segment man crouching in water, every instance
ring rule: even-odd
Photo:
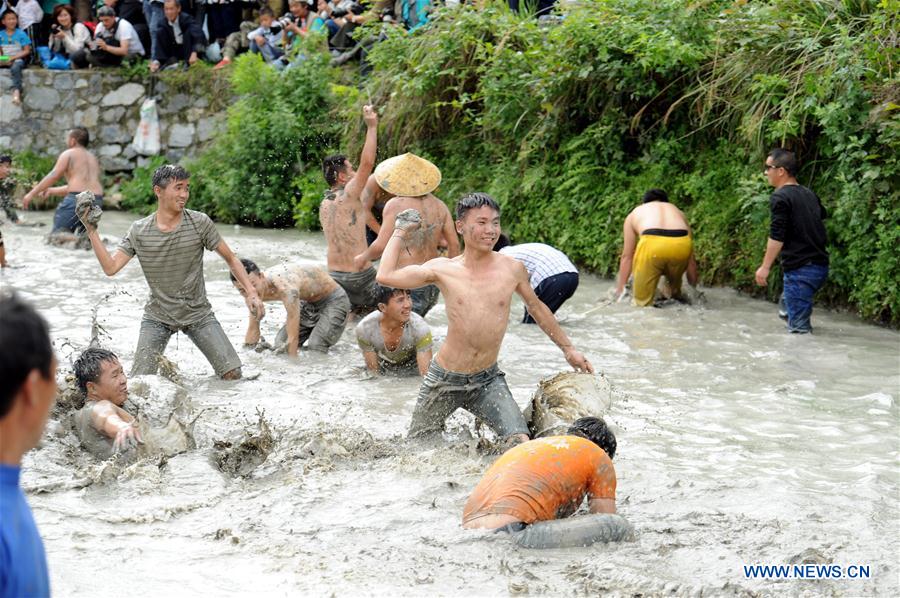
[[[73,366],[78,387],[86,396],[85,406],[74,415],[78,434],[86,448],[97,457],[108,458],[113,454],[131,447],[143,441],[134,417],[125,411],[122,406],[128,397],[127,379],[122,366],[114,353],[100,348],[89,348],[81,354]]]
[[[298,356],[299,347],[305,343],[307,349],[324,353],[339,340],[343,332],[351,304],[346,291],[321,267],[284,264],[262,272],[254,261],[242,257],[241,262],[248,275],[253,291],[263,301],[282,301],[287,313],[286,322],[276,337],[276,349],[285,348],[288,355],[292,357]],[[251,308],[244,346],[256,346],[260,340],[260,326],[255,311]],[[236,289],[246,298],[247,290],[232,272],[231,280]]]
[[[594,372],[586,357],[576,350],[548,308],[535,296],[525,267],[515,259],[492,251],[500,232],[500,207],[493,198],[483,193],[473,193],[462,197],[456,207],[456,232],[463,235],[465,250],[461,255],[451,259],[439,257],[420,265],[397,266],[407,238],[419,225],[418,219],[408,220],[406,211],[398,214],[394,231],[386,246],[376,278],[380,284],[396,288],[413,289],[436,284],[445,298],[448,323],[447,339],[431,363],[420,389],[409,432],[411,437],[441,431],[447,418],[458,408],[462,407],[483,420],[501,437],[513,444],[529,440],[527,425],[505,382],[505,374],[497,367],[497,356],[508,325],[512,294],[517,292],[540,327],[563,352],[568,362],[576,371]]]
[[[466,502],[463,512],[463,526],[470,529],[479,528],[510,532],[517,544],[532,548],[544,548],[568,546],[585,546],[598,541],[614,541],[623,539],[632,529],[623,518],[608,516],[615,513],[616,476],[612,461],[617,445],[615,437],[603,420],[595,417],[585,417],[574,421],[566,435],[535,439],[510,449],[489,468]],[[609,514],[602,517],[577,517],[567,521],[556,521],[570,516],[580,507],[586,496],[589,500],[590,514]]]

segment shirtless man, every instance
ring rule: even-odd
[[[53,169],[31,190],[23,197],[23,206],[26,210],[34,197],[48,193],[61,194],[65,191],[65,197],[56,210],[51,234],[83,233],[85,229],[76,214],[76,197],[78,193],[89,190],[94,193],[96,206],[103,206],[103,188],[100,182],[100,167],[96,157],[86,149],[90,140],[88,130],[82,127],[75,127],[68,132],[66,143],[68,148],[60,154]],[[65,187],[50,188],[60,177],[65,177],[66,183]]]
[[[360,196],[374,166],[377,142],[377,115],[371,106],[363,107],[363,116],[368,130],[358,169],[356,171],[344,155],[328,156],[323,162],[323,174],[330,187],[319,207],[319,218],[327,243],[327,264],[330,276],[345,290],[354,309],[369,311],[375,308],[377,301],[377,286],[375,282],[375,269],[369,261],[356,262],[353,258],[366,249],[366,224],[371,216],[371,205],[367,208],[361,203]]]
[[[83,352],[74,365],[74,371],[77,384],[86,397],[85,406],[75,414],[77,432],[84,446],[99,458],[107,458],[120,450],[126,449],[143,440],[134,417],[121,408],[128,397],[127,379],[122,366],[114,353],[100,348],[89,348]]]
[[[241,259],[251,284],[262,301],[281,301],[287,310],[287,319],[276,338],[276,348],[285,347],[289,356],[296,357],[300,346],[306,343],[306,348],[324,353],[339,340],[342,335],[351,304],[346,292],[321,268],[313,266],[285,265],[277,266],[263,273],[255,263],[248,259]],[[256,346],[260,340],[259,321],[251,309],[245,340],[245,346]],[[245,289],[232,272],[231,279],[236,289],[246,298]]]
[[[440,172],[432,163],[412,154],[405,154],[387,160],[378,166],[374,176],[380,186],[389,192],[397,194],[384,205],[383,218],[377,239],[363,252],[355,258],[358,264],[366,263],[381,257],[395,229],[395,221],[398,214],[407,209],[415,209],[420,215],[421,225],[405,237],[405,250],[400,256],[399,267],[423,264],[439,256],[439,246],[442,240],[447,241],[447,257],[453,258],[459,255],[459,243],[452,217],[446,205],[431,193],[441,181]],[[439,288],[432,284],[412,290],[413,311],[423,317],[438,302]]]
[[[462,197],[456,207],[456,231],[464,237],[465,251],[454,259],[439,257],[420,265],[399,266],[401,257],[406,251],[407,238],[415,235],[417,223],[402,218],[388,241],[378,272],[378,283],[397,288],[417,288],[429,284],[436,284],[444,296],[447,308],[448,328],[446,340],[431,363],[420,390],[409,433],[414,436],[442,430],[446,419],[460,406],[484,420],[500,436],[519,443],[528,440],[528,429],[522,413],[514,401],[496,362],[502,340],[508,324],[512,294],[517,292],[540,327],[563,352],[568,363],[577,371],[594,372],[591,364],[572,344],[548,308],[538,300],[529,282],[529,277],[524,265],[513,258],[491,251],[500,233],[500,208],[494,199],[483,193],[473,193]]]
[[[108,276],[116,275],[136,255],[150,290],[150,296],[144,310],[131,375],[155,374],[158,370],[161,357],[172,335],[182,330],[206,357],[219,377],[228,380],[241,379],[241,361],[217,319],[207,298],[203,268],[204,250],[216,251],[247,290],[244,301],[260,320],[265,315],[265,309],[250,281],[244,268],[206,214],[185,208],[190,196],[190,174],[181,166],[166,164],[157,168],[153,175],[153,191],[158,201],[157,211],[133,223],[112,255],[100,238],[96,225],[87,224],[87,236],[104,273]],[[78,215],[83,219],[89,215],[86,210]]]
[[[659,189],[651,189],[644,194],[642,204],[633,210],[624,221],[624,244],[614,297],[619,300],[623,297],[626,284],[633,268],[634,273],[633,292],[635,305],[647,306],[653,303],[659,278],[665,275],[668,289],[666,293],[669,298],[681,299],[682,276],[686,270],[689,284],[696,286],[698,279],[698,269],[693,253],[691,230],[683,213],[668,201],[667,193]]]

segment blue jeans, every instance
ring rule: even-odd
[[[25,61],[22,59],[16,59],[10,64],[11,82],[11,88],[14,90],[22,91],[22,72],[26,65]]]
[[[795,333],[808,333],[812,331],[810,320],[813,304],[813,296],[824,284],[827,279],[829,269],[826,265],[808,264],[799,268],[784,272],[783,281],[784,286],[783,299],[788,315],[788,331]]]
[[[285,54],[282,50],[267,43],[260,46],[254,41],[250,40],[250,51],[253,53],[260,53],[263,57],[265,61],[279,71],[285,68],[286,64],[279,59]]]
[[[165,16],[163,8],[163,2],[156,2],[149,0],[143,0],[143,13],[150,32],[151,46],[149,55],[152,60],[158,59],[156,48],[157,42],[157,37],[156,32],[158,28],[162,26],[165,21]]]
[[[63,200],[58,206],[55,212],[52,232],[64,231],[79,234],[85,230],[84,226],[76,214],[77,192],[70,192],[65,196]],[[103,207],[103,195],[95,196],[94,204],[99,207]]]

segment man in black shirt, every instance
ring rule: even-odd
[[[776,189],[770,198],[771,216],[770,234],[762,264],[756,272],[755,278],[757,285],[766,286],[770,269],[780,252],[782,264],[784,292],[783,299],[788,315],[788,331],[795,333],[808,333],[812,331],[810,323],[814,295],[827,280],[829,259],[826,247],[827,239],[823,220],[827,215],[819,199],[811,190],[798,184],[796,177],[798,167],[794,152],[774,148],[766,158],[765,171],[768,181]]]

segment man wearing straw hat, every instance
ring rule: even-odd
[[[366,249],[366,221],[371,215],[370,207],[363,206],[360,197],[375,164],[377,140],[377,115],[371,106],[365,105],[363,109],[364,121],[368,129],[357,171],[344,155],[328,156],[323,161],[323,175],[330,187],[320,205],[319,218],[327,243],[327,263],[329,274],[346,292],[354,309],[366,312],[376,308],[378,301],[378,286],[375,281],[375,269],[369,261],[353,259]]]
[[[432,162],[410,153],[387,159],[376,167],[374,177],[381,189],[395,195],[384,207],[382,224],[377,238],[365,251],[356,257],[356,263],[361,264],[380,258],[394,232],[396,216],[404,210],[413,209],[419,213],[422,225],[405,237],[406,246],[399,259],[398,267],[423,264],[439,256],[438,247],[442,237],[448,242],[448,258],[459,256],[459,242],[451,215],[446,205],[431,193],[441,183],[441,172]],[[436,285],[430,284],[412,290],[413,311],[423,317],[437,302],[440,292]]]

